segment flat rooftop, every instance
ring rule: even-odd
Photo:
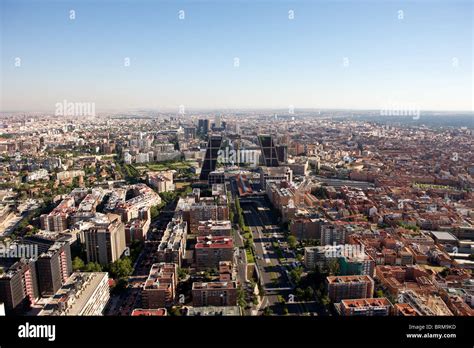
[[[195,246],[195,248],[233,248],[233,239],[229,237],[217,236],[200,236],[198,237],[197,238],[197,242]]]
[[[233,289],[237,287],[236,282],[232,281],[227,281],[225,282],[194,282],[192,286],[193,291],[194,290],[209,290],[228,289]]]
[[[134,309],[132,312],[131,316],[165,316],[167,315],[167,311],[166,308],[160,308],[156,309]]]
[[[364,298],[362,299],[345,299],[341,301],[341,303],[344,307],[351,308],[361,308],[376,307],[380,307],[391,306],[392,305],[390,301],[386,298]]]
[[[190,316],[241,316],[241,310],[239,306],[206,306],[204,307],[188,307],[187,315]]]
[[[86,304],[90,299],[101,282],[104,278],[108,278],[108,272],[93,272],[89,273],[83,272],[77,272],[72,274],[68,280],[47,303],[39,315],[80,315],[81,312]],[[60,309],[64,306],[65,309]]]
[[[346,283],[368,282],[369,282],[373,281],[371,277],[366,275],[351,275],[349,276],[329,276],[328,275],[327,280],[329,284]]]
[[[450,241],[455,242],[458,240],[455,236],[448,232],[432,231],[431,230],[431,234],[438,240],[445,241]]]

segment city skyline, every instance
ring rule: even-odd
[[[150,2],[61,2],[3,1],[1,70],[2,74],[0,112],[23,111],[54,112],[56,103],[64,101],[94,103],[96,111],[144,109],[177,110],[181,104],[187,109],[289,109],[335,109],[380,110],[391,104],[433,111],[472,111],[472,4],[468,1],[442,2],[335,2],[319,1],[312,3],[303,1],[271,3],[264,1],[253,3],[243,1],[226,4],[214,1]]]

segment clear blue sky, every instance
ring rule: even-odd
[[[54,111],[55,103],[63,101],[96,102],[96,110],[141,108],[216,107],[259,107],[285,108],[292,104],[296,108],[378,108],[389,103],[416,105],[423,110],[473,110],[473,2],[469,0],[423,1],[255,1],[250,0],[210,1],[107,1],[47,1],[1,0],[1,107],[2,111],[21,110]],[[70,9],[76,10],[76,20],[69,20]],[[180,9],[185,11],[185,20],[178,19]],[[15,57],[21,58],[21,67],[15,67]],[[125,57],[130,57],[130,67],[124,67]],[[239,57],[240,67],[234,67],[234,57]],[[288,18],[288,10],[294,10],[294,20]],[[399,9],[403,11],[403,20],[398,19]],[[345,56],[349,65],[343,66]]]

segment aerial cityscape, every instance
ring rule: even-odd
[[[472,128],[430,127],[426,125],[390,125],[344,116],[347,112],[324,111],[289,114],[260,111],[211,112],[176,115],[147,112],[97,117],[14,115],[4,118],[1,146],[2,158],[2,229],[3,251],[2,266],[0,298],[7,314],[29,315],[405,315],[473,315],[474,236],[472,195],[474,164]]]
[[[0,213],[0,316],[49,318],[60,316],[145,317],[340,317],[455,317],[474,316],[474,131],[472,67],[472,1],[411,2],[329,1],[304,2],[186,1],[55,2],[6,0],[1,2]]]

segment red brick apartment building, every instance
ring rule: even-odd
[[[153,264],[147,279],[142,290],[142,303],[144,308],[155,309],[171,306],[176,296],[176,288],[178,279],[177,274],[177,268],[176,264],[168,263],[159,263],[157,264]]]
[[[374,281],[369,275],[353,275],[349,276],[328,276],[327,278],[328,294],[331,301],[335,303],[345,299],[353,299],[372,298],[374,291]]]
[[[231,281],[229,282],[194,282],[192,288],[193,306],[197,307],[206,306],[237,306],[237,285],[235,281]]]
[[[220,236],[198,236],[196,245],[195,246],[195,252],[196,268],[199,270],[211,269],[213,268],[218,269],[220,261],[233,261],[233,242],[232,238]]]
[[[354,299],[342,300],[340,304],[337,304],[337,308],[340,314],[344,316],[389,316],[392,311],[392,305],[387,298],[365,298],[361,299]]]

